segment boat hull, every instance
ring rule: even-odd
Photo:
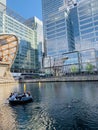
[[[33,98],[31,97],[29,98],[25,99],[27,98],[20,100],[9,100],[9,104],[14,105],[19,105],[26,104],[32,102],[33,102]]]

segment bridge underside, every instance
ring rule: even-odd
[[[10,69],[13,63],[16,56],[17,51],[18,47],[18,40],[16,36],[11,34],[1,34],[0,37],[0,83],[12,82],[16,82],[15,81],[10,71]]]

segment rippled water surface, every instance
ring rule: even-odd
[[[30,84],[30,83],[26,84],[26,88],[28,92],[29,90],[33,96],[34,100],[34,102],[25,105],[11,106],[8,103],[6,99],[7,99],[10,93],[15,91],[19,92],[23,92],[24,90],[24,86],[23,84],[17,85],[0,85],[0,130],[98,130],[98,82],[65,82],[57,82],[53,83],[42,83],[38,84],[38,83],[34,84]]]

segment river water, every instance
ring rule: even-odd
[[[8,84],[4,85],[0,85],[0,130],[98,130],[98,82],[57,82],[51,83],[30,83],[26,84],[26,90],[31,92],[33,96],[34,101],[25,105],[10,106],[7,100],[6,100],[12,91],[13,92],[23,92],[24,90],[24,84],[14,85],[10,85]]]

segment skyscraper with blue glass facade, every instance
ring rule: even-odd
[[[82,70],[85,70],[85,68],[88,62],[89,63],[93,65],[95,70],[98,70],[97,64],[98,66],[98,59],[97,61],[98,55],[98,0],[77,0],[77,5],[74,7],[70,8],[71,15],[71,19],[73,24],[74,31],[75,43],[75,48],[78,52],[79,51],[80,56],[79,59],[81,62],[82,66]],[[73,63],[74,65],[74,62]]]
[[[86,0],[88,1],[83,0],[79,0],[77,8],[78,14],[79,29],[80,35],[80,42],[81,40],[79,48],[81,47],[81,49],[95,48],[98,49],[98,0]]]
[[[71,51],[73,51],[75,48],[74,43],[74,39],[72,25],[70,17],[70,12],[64,0],[42,0],[42,6],[43,18],[44,34],[45,41],[46,45],[47,56],[54,56],[61,55],[66,52]]]
[[[54,12],[60,12],[61,10],[66,8],[66,10],[68,6],[69,8],[71,10],[66,13],[68,14],[66,15],[71,16],[71,20],[73,28],[75,41],[75,48],[76,52],[74,53],[80,54],[76,56],[77,62],[77,64],[80,64],[78,61],[81,62],[81,67],[82,66],[81,70],[85,70],[87,63],[89,63],[93,64],[95,71],[96,69],[98,70],[97,66],[98,64],[97,57],[98,59],[98,26],[98,0],[76,0],[74,4],[73,3],[74,0],[66,0],[62,1],[62,0],[53,1],[51,2],[48,0],[48,4],[47,1],[43,0],[44,1],[43,4],[45,6],[43,12],[44,24],[45,22],[44,29],[47,46],[47,51],[50,48],[51,52],[54,44],[52,44],[57,42],[52,42],[54,43],[50,44],[52,46],[50,47],[49,46],[49,37],[48,37],[51,33],[51,35],[54,33],[55,34],[56,31],[54,31],[56,28],[55,26],[51,24],[49,25],[52,25],[52,28],[54,32],[52,34],[52,31],[48,36],[48,31],[50,31],[47,25],[50,19],[51,16],[52,18],[51,22],[52,21],[54,17],[52,17],[54,14]],[[73,54],[74,52],[70,54],[70,53],[67,47],[67,49],[68,53],[65,53],[66,57],[68,55],[69,58],[67,60],[65,64],[69,63],[68,64],[68,66],[72,64],[76,64],[75,60],[74,59]],[[47,4],[52,6],[51,7],[51,9],[46,5]],[[68,30],[70,30],[71,33],[72,31],[70,28],[71,26],[69,26]],[[53,2],[54,2],[54,5],[51,5]],[[66,48],[64,45],[62,48]],[[53,39],[55,36],[55,35],[53,35]],[[66,5],[67,3],[67,7],[65,7]],[[64,40],[63,45],[65,42]],[[46,20],[47,18],[48,20],[48,21]],[[47,10],[46,12],[44,11]],[[56,44],[56,46],[55,49],[57,46]],[[52,9],[53,7],[53,11]],[[49,12],[49,8],[50,10]],[[47,54],[49,54],[48,52]],[[59,37],[58,38],[59,40]],[[70,37],[69,38],[70,40]],[[68,39],[67,40],[68,42]],[[67,69],[68,71],[68,68]]]

